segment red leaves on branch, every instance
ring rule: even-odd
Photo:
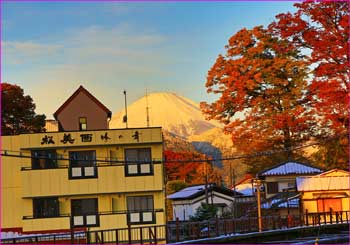
[[[239,149],[247,153],[276,148],[288,148],[309,137],[313,125],[311,111],[308,105],[307,84],[306,79],[307,69],[305,61],[301,57],[299,52],[287,41],[274,36],[267,30],[260,27],[256,27],[251,30],[243,29],[231,37],[227,46],[225,56],[220,55],[211,69],[209,70],[206,85],[208,93],[215,93],[220,95],[219,99],[212,104],[201,103],[201,108],[208,118],[218,120],[226,124],[225,130],[232,134],[232,140]]]
[[[348,163],[348,156],[343,155],[349,145],[348,139],[349,135],[350,68],[349,29],[349,1],[305,1],[295,4],[298,12],[280,14],[276,16],[277,20],[269,25],[268,30],[259,26],[250,30],[242,29],[230,38],[227,46],[225,55],[219,55],[215,63],[209,71],[206,84],[207,92],[216,94],[220,96],[216,101],[210,104],[201,102],[201,109],[206,114],[208,119],[216,119],[225,124],[225,130],[232,135],[232,139],[236,147],[247,153],[278,148],[287,149],[301,142],[306,142],[312,135],[324,140],[333,136],[341,135],[343,139],[335,139],[336,143],[330,144],[325,141],[324,147],[328,148],[325,153],[319,154],[336,162]],[[341,155],[342,159],[333,159]]]
[[[349,36],[349,1],[326,1],[322,2],[308,1],[300,3],[294,5],[299,9],[295,14],[281,14],[277,16],[277,21],[272,23],[268,28],[276,34],[286,38],[297,48],[307,54],[307,63],[313,68],[312,73],[312,81],[309,90],[312,95],[315,111],[319,116],[320,122],[319,126],[323,128],[323,133],[333,134],[344,133],[348,131],[349,121],[349,82],[350,63]]]
[[[166,174],[169,181],[174,180],[181,180],[189,184],[197,184],[204,183],[206,174],[210,174],[212,168],[210,164],[206,162],[195,162],[195,160],[202,160],[208,159],[205,155],[191,152],[175,152],[167,150],[163,152],[166,160],[165,165]],[[180,162],[175,162],[178,160]],[[192,163],[191,160],[194,160]]]

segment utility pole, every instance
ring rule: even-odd
[[[148,100],[148,96],[147,87],[146,90],[146,113],[147,127],[151,126],[150,125],[149,111]]]
[[[237,217],[236,216],[236,189],[235,185],[236,185],[235,181],[236,183],[235,178],[236,180],[235,175],[235,171],[233,168],[232,172],[233,178],[233,192],[234,190],[233,196],[234,200],[233,201],[233,218]],[[231,164],[230,165],[231,167]]]
[[[208,175],[207,166],[207,162],[204,162],[205,166],[205,194],[206,202],[207,206],[209,204],[208,191]]]
[[[128,124],[127,111],[127,101],[126,94],[126,90],[124,90],[124,95],[125,109],[125,114],[123,118],[123,122],[126,123],[126,128],[128,128]]]
[[[258,217],[258,224],[259,232],[263,231],[262,230],[262,225],[261,208],[261,195],[260,188],[262,184],[262,181],[259,179],[255,179],[255,185],[257,192],[257,201]]]

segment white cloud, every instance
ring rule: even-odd
[[[56,110],[63,99],[70,95],[80,84],[85,85],[89,84],[94,94],[102,99],[107,94],[106,104],[111,110],[115,110],[115,98],[120,96],[112,96],[117,94],[125,88],[135,92],[135,88],[157,77],[170,77],[169,70],[164,68],[176,60],[167,52],[166,37],[158,34],[153,31],[138,31],[125,24],[109,28],[105,28],[98,26],[92,26],[73,32],[68,33],[54,43],[27,41],[7,41],[3,42],[4,58],[4,66],[17,69],[15,64],[21,65],[16,73],[6,72],[4,79],[9,82],[15,82],[21,85],[33,98],[37,105],[37,112],[50,115]],[[28,65],[29,69],[21,70],[23,65]]]
[[[51,56],[56,55],[63,46],[59,45],[51,44],[46,44],[38,43],[31,41],[2,41],[2,47],[4,62],[10,64],[18,64],[29,63],[34,62],[40,59],[45,59]]]

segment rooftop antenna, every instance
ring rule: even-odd
[[[124,90],[124,94],[125,106],[125,115],[123,117],[123,123],[126,123],[126,128],[128,128],[127,115],[127,101],[126,94],[126,90]]]
[[[147,87],[146,89],[146,111],[147,123],[147,127],[150,127],[150,123],[149,112],[148,100],[148,96]]]

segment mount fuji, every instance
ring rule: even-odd
[[[139,99],[131,104],[127,107],[128,117],[128,127],[132,128],[135,127],[147,127],[147,109],[148,107],[149,125],[151,127],[161,126],[165,130],[185,139],[193,135],[198,135],[216,127],[222,127],[219,123],[212,121],[206,121],[200,109],[198,104],[191,100],[171,92],[161,92],[159,93],[152,93]],[[121,128],[125,127],[125,123],[123,123],[123,117],[125,114],[125,110],[115,113],[110,122],[110,128]]]

